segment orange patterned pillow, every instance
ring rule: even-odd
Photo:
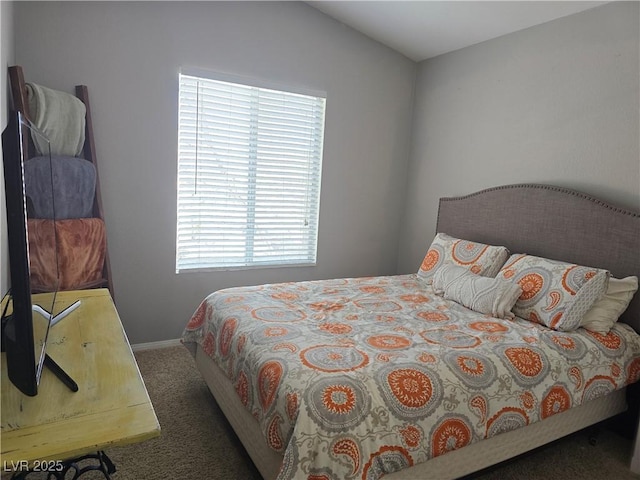
[[[494,246],[455,238],[443,233],[437,233],[417,273],[418,277],[431,284],[433,276],[438,268],[444,264],[449,263],[463,267],[476,274],[487,277],[495,277],[509,256],[508,248],[501,246]]]
[[[517,316],[556,330],[565,331],[575,330],[580,326],[582,318],[595,302],[606,292],[609,279],[609,272],[605,270],[577,265],[524,254],[514,254],[509,259],[500,272],[497,277],[519,284],[523,291],[512,310]]]

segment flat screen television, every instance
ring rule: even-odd
[[[46,345],[50,327],[78,306],[78,302],[54,317],[57,287],[35,295],[31,288],[30,273],[28,223],[29,217],[29,200],[25,192],[25,163],[30,158],[27,152],[37,153],[30,142],[38,142],[40,152],[36,154],[50,164],[45,174],[50,176],[45,183],[50,185],[50,190],[46,187],[42,194],[50,197],[52,208],[55,213],[55,196],[53,190],[53,171],[51,165],[51,157],[47,137],[19,112],[12,112],[7,126],[2,134],[2,144],[4,169],[11,290],[10,295],[2,311],[2,350],[6,352],[6,364],[10,381],[23,393],[30,396],[37,395],[43,366],[47,367],[71,389],[77,391],[77,385],[51,358],[46,352]],[[47,219],[45,228],[53,229],[46,237],[56,241],[55,214],[53,218]],[[56,245],[52,245],[49,251],[57,252]]]

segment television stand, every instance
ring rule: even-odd
[[[49,356],[46,352],[43,364],[45,366],[65,385],[73,392],[77,392],[79,388],[76,382]]]
[[[78,392],[78,385],[46,352],[42,364],[38,366],[38,372],[37,377],[40,378],[42,367],[46,367],[64,384],[73,392]],[[65,317],[74,310],[80,306],[80,299],[72,305],[66,308],[57,315],[53,316],[39,305],[33,305],[32,310],[39,313],[46,319],[50,319],[50,325],[54,325]],[[2,333],[0,334],[2,338],[2,351],[4,351],[4,341],[5,335],[10,335],[15,336],[15,333],[9,333],[9,331],[13,332],[13,326],[11,322],[13,314],[6,315],[6,307],[2,317]]]
[[[49,320],[49,326],[51,327],[55,325],[80,306],[82,300],[77,300],[77,301],[57,314],[53,315],[40,306],[36,304],[32,305],[32,310],[42,315],[45,319]]]
[[[80,306],[81,302],[82,301],[78,300],[57,314],[54,315],[43,308],[39,305],[35,304],[32,305],[32,311],[36,312],[44,317],[49,323],[49,328],[54,326],[66,317]],[[45,356],[43,366],[47,367],[57,378],[73,392],[77,392],[79,388],[76,382],[45,352]]]

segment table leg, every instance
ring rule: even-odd
[[[104,451],[98,451],[97,453],[85,455],[80,457],[60,462],[60,469],[45,472],[23,471],[14,473],[10,480],[28,480],[35,479],[36,474],[46,474],[46,477],[39,477],[48,480],[76,480],[86,473],[97,471],[101,472],[106,480],[111,480],[110,475],[116,472],[116,468],[114,464]],[[80,466],[80,462],[92,461],[92,463]],[[74,475],[69,477],[66,475]]]

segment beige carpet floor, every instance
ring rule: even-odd
[[[193,359],[183,346],[136,352],[136,358],[162,428],[161,437],[134,445],[109,449],[107,453],[119,468],[113,476],[113,480],[197,479],[216,480],[249,480],[261,478],[213,399],[195,367]],[[628,467],[633,442],[607,429],[601,429],[595,446],[589,445],[587,432],[580,432],[533,453],[474,476],[474,480],[515,480],[538,479],[613,480],[640,479],[629,472]],[[87,479],[100,478],[92,474]]]

